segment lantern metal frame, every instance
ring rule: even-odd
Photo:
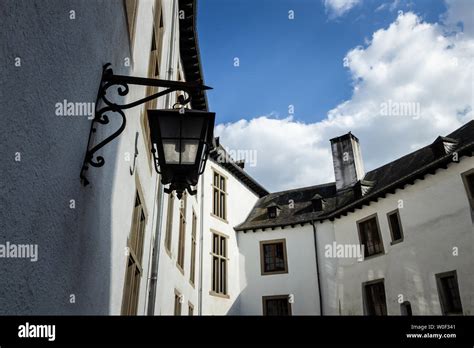
[[[191,95],[197,92],[211,89],[213,88],[194,82],[186,82],[165,80],[119,75],[114,74],[110,63],[103,65],[102,75],[95,105],[95,114],[92,121],[88,139],[87,148],[80,174],[80,178],[83,185],[86,186],[90,183],[86,176],[90,166],[95,167],[102,167],[105,163],[104,157],[95,153],[120,135],[126,127],[126,117],[124,111],[158,98],[177,91],[182,91],[187,96],[179,95],[177,104],[181,109],[191,102]],[[116,103],[109,99],[107,92],[109,89],[116,88],[116,93],[122,97],[126,96],[130,90],[129,85],[136,85],[165,88],[163,90],[129,103],[123,104]],[[101,125],[107,125],[110,121],[108,114],[120,115],[122,123],[113,133],[104,139],[98,142],[94,142],[94,135],[97,131],[97,127]],[[158,173],[156,154],[153,153],[155,168]]]
[[[215,113],[189,109],[181,108],[180,109],[158,110],[148,110],[148,116],[150,129],[158,131],[151,134],[151,139],[153,147],[151,151],[154,157],[155,169],[161,176],[161,181],[163,185],[170,184],[170,187],[163,190],[167,193],[171,193],[174,189],[180,198],[184,190],[187,190],[192,196],[198,192],[191,187],[197,185],[199,176],[203,174],[205,166],[210,150],[213,146],[213,129],[215,118]],[[198,143],[196,153],[196,157],[192,163],[184,164],[181,161],[181,153],[177,164],[166,163],[166,158],[164,150],[164,140],[175,140],[179,142],[181,150],[182,142],[187,141],[194,141]],[[171,137],[164,136],[159,121],[160,116],[175,118],[180,123],[179,127],[180,129],[179,135]],[[185,119],[202,118],[202,126],[198,137],[193,137],[183,136],[182,131],[182,123]]]

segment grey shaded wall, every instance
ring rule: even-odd
[[[116,73],[127,73],[122,61],[130,54],[122,0],[67,1],[61,0],[1,0],[0,5],[0,74],[1,78],[0,97],[0,146],[2,157],[0,164],[0,242],[38,244],[39,259],[36,263],[26,259],[0,258],[0,314],[105,314],[109,313],[110,259],[110,200],[117,141],[108,145],[103,153],[107,163],[104,168],[96,169],[90,186],[86,188],[80,185],[79,177],[91,122],[85,117],[61,117],[55,115],[55,104],[65,99],[72,102],[95,102],[103,63],[111,62]],[[21,57],[21,67],[15,67],[15,57]],[[75,199],[76,209],[69,209],[70,199]],[[21,162],[14,161],[16,152],[21,152]],[[75,20],[70,19],[70,10],[75,10]],[[75,303],[70,303],[70,294],[75,294]]]

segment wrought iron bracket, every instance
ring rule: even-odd
[[[114,74],[110,63],[103,65],[102,75],[95,105],[95,114],[91,124],[86,152],[80,175],[81,181],[85,187],[89,184],[86,174],[90,167],[102,167],[105,163],[104,157],[100,155],[96,155],[96,152],[116,138],[122,133],[126,125],[126,117],[124,111],[176,91],[181,91],[185,93],[186,97],[180,96],[177,103],[182,107],[191,102],[191,95],[198,91],[207,90],[212,88],[193,82],[185,82],[117,75]],[[140,99],[124,104],[119,104],[112,101],[107,93],[109,89],[116,88],[116,93],[121,97],[126,96],[130,90],[129,85],[136,85],[165,88],[163,90]],[[109,114],[120,115],[122,124],[111,135],[100,141],[96,141],[95,136],[98,126],[110,123]]]

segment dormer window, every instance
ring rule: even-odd
[[[273,219],[279,216],[281,210],[279,206],[274,203],[273,203],[267,207],[267,211],[268,217],[269,219]]]
[[[324,210],[325,202],[322,196],[318,194],[315,194],[311,200],[312,204],[313,211],[316,212],[322,211]]]

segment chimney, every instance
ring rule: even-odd
[[[335,138],[330,139],[333,159],[333,164],[336,183],[336,189],[339,191],[351,187],[364,177],[365,174],[363,164],[359,142],[358,138],[354,136],[351,132]]]

